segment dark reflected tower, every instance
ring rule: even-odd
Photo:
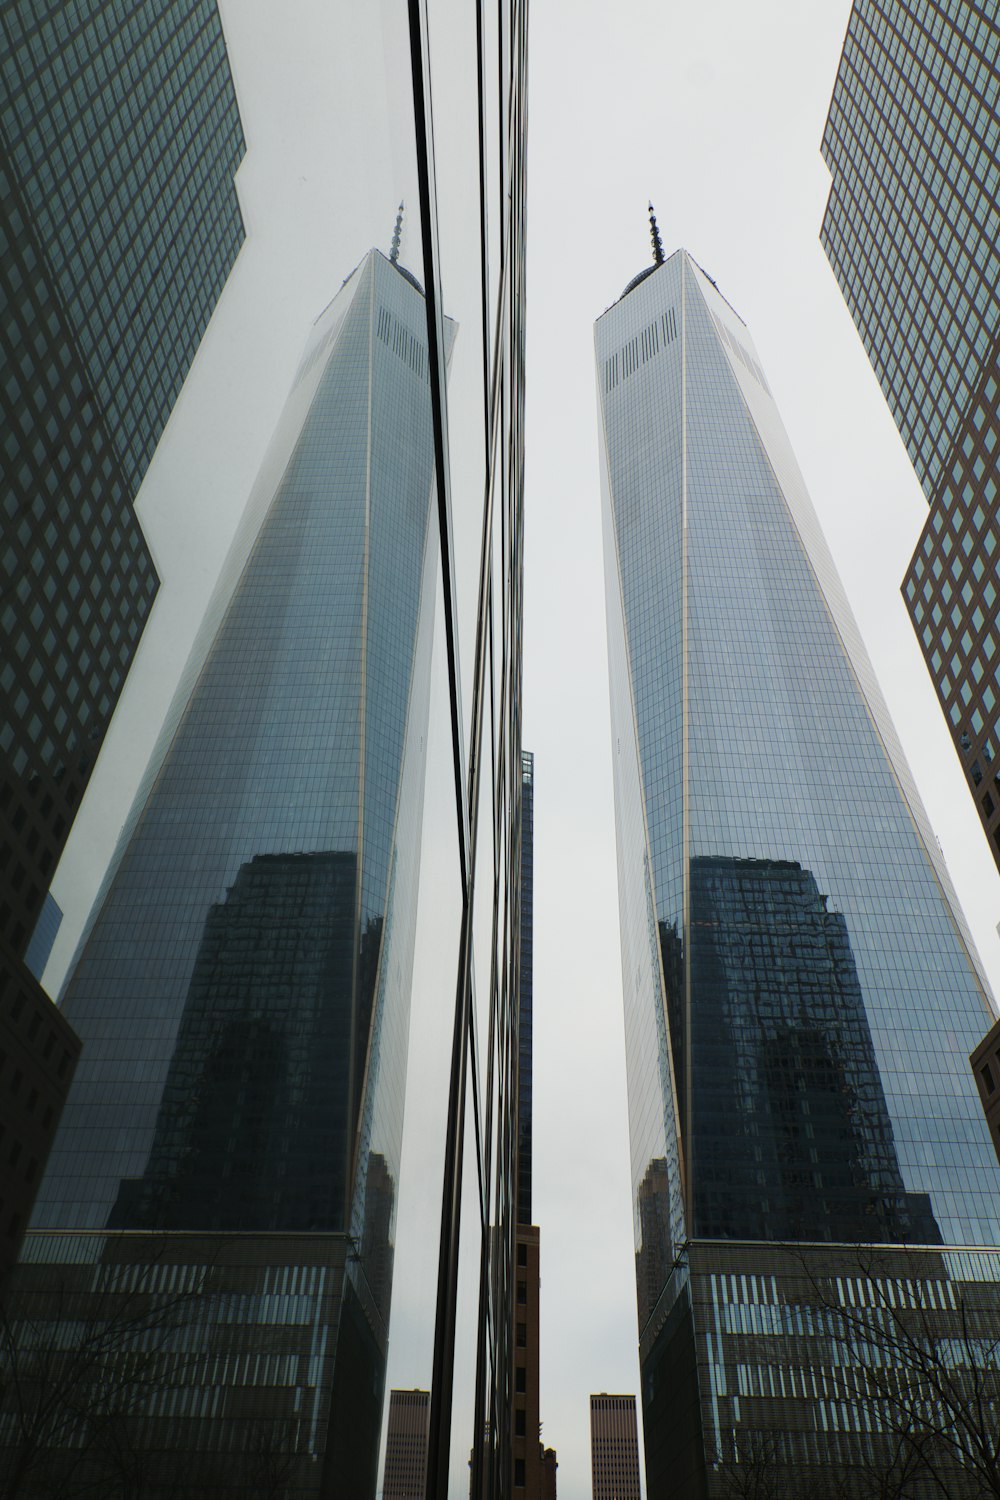
[[[800,1500],[833,1461],[848,1469],[872,1456],[863,1385],[817,1304],[853,1296],[864,1246],[921,1246],[905,1255],[911,1278],[956,1283],[945,1294],[956,1307],[962,1278],[986,1277],[994,1305],[1000,1301],[991,1261],[950,1260],[939,1245],[990,1246],[998,1238],[998,1173],[965,1060],[990,1011],[958,908],[745,325],[694,261],[682,250],[645,268],[596,325],[619,886],[647,1482],[649,1500],[705,1500],[732,1493],[734,1455],[767,1454],[770,1491]]]
[[[53,1347],[73,1350],[73,1327],[124,1324],[126,1358],[149,1346],[153,1296],[170,1293],[170,1335],[145,1383],[118,1382],[132,1394],[122,1415],[130,1450],[143,1459],[145,1493],[262,1493],[277,1472],[295,1495],[373,1494],[383,1388],[407,1046],[436,556],[429,520],[433,456],[423,295],[411,275],[372,250],[317,322],[249,513],[259,531],[242,571],[221,581],[67,990],[65,1005],[85,1047],[11,1296],[15,1318],[41,1318]],[[55,1443],[37,1477],[51,1489],[68,1461],[91,1466],[96,1488],[107,1458],[99,1445],[69,1456]],[[84,1391],[98,1392],[105,1371],[85,1371]]]

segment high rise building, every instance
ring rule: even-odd
[[[592,1461],[592,1500],[641,1500],[641,1488],[635,1395],[600,1394],[590,1396],[591,1457]]]
[[[822,143],[833,181],[820,237],[931,507],[903,583],[906,604],[994,856],[1000,866],[1000,713],[997,678],[1000,650],[997,619],[1000,501],[998,391],[1000,387],[1000,21],[993,7],[932,0],[855,0]]]
[[[936,1411],[913,1341],[914,1369],[901,1373],[905,1352],[881,1352],[872,1364],[894,1370],[886,1393],[858,1350],[879,1343],[896,1289],[934,1349],[952,1348],[951,1380],[975,1379],[982,1346],[957,1337],[994,1317],[1000,1301],[998,1223],[1000,1176],[966,1058],[991,1015],[971,943],[746,327],[711,280],[683,250],[665,259],[654,227],[655,260],[596,323],[619,886],[647,1485],[650,1500],[698,1500],[730,1493],[731,1472],[766,1465],[772,1492],[803,1497],[837,1465],[859,1496],[873,1493],[872,1474],[920,1424],[914,1411]],[[960,1495],[962,1454],[947,1457]]]
[[[430,1393],[422,1390],[405,1391],[393,1389],[390,1393],[382,1500],[424,1500],[425,1494],[427,1462],[427,1444],[430,1402]]]
[[[520,929],[520,957],[518,974],[519,1044],[518,1068],[517,1149],[517,1223],[526,1226],[532,1224],[532,1112],[533,1090],[533,902],[534,878],[534,755],[526,750],[522,753],[521,790]]]
[[[76,1413],[47,1434],[29,1493],[50,1494],[68,1464],[98,1487],[115,1479],[124,1454],[143,1476],[143,1493],[249,1494],[276,1480],[294,1495],[373,1495],[381,1419],[405,1076],[437,547],[430,523],[433,458],[424,295],[410,272],[371,250],[317,322],[248,510],[247,529],[260,528],[246,564],[239,544],[217,589],[118,851],[63,1003],[85,1046],[20,1264],[12,1274],[9,1314],[20,1334],[21,1385],[67,1383]],[[16,1465],[32,1435],[8,1401],[0,1433],[7,1466]],[[111,1452],[103,1412],[121,1428]]]
[[[29,947],[51,880],[157,590],[157,573],[134,509],[136,492],[244,237],[233,179],[245,148],[216,0],[188,0],[166,7],[108,1],[50,9],[18,0],[0,14],[0,258],[3,460],[0,569],[0,1037],[16,1050],[16,1031],[6,1031],[10,1011],[30,1012],[43,1032],[61,1025],[36,982],[52,940]],[[46,1156],[36,1120],[23,1114],[7,1067],[0,1069],[0,1109],[11,1128],[26,1129]],[[20,1203],[13,1220],[0,1213],[0,1269],[16,1248],[25,1219]]]
[[[525,751],[521,759],[520,961],[518,977],[519,1045],[517,1127],[517,1163],[513,1338],[512,1482],[514,1495],[525,1500],[543,1500],[555,1481],[556,1453],[541,1444],[540,1397],[540,1228],[532,1223],[531,1160],[532,1142],[534,806],[534,753]]]

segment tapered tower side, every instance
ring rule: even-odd
[[[64,999],[86,1047],[10,1300],[15,1324],[41,1315],[50,1362],[84,1358],[72,1329],[102,1323],[116,1330],[115,1342],[81,1378],[96,1400],[112,1353],[124,1367],[129,1442],[149,1467],[150,1494],[186,1484],[214,1493],[247,1492],[280,1468],[295,1495],[373,1494],[384,1375],[406,1059],[436,553],[429,521],[432,457],[423,298],[412,277],[371,251],[316,326],[267,469],[270,494],[255,497],[261,528],[238,581],[221,584]],[[170,1290],[169,1337],[150,1373],[141,1364],[163,1291]],[[38,1484],[50,1486],[73,1456],[56,1440],[38,1466]],[[98,1480],[107,1455],[84,1441],[84,1465]],[[18,1462],[18,1425],[7,1412],[7,1463]]]
[[[932,1246],[996,1243],[996,1171],[963,1054],[981,1032],[988,1005],[962,921],[746,327],[692,259],[680,251],[637,277],[596,326],[619,882],[648,1494],[722,1495],[730,1467],[764,1445],[778,1487],[803,1496],[835,1455],[861,1472],[870,1444],[830,1439],[822,1404],[788,1403],[791,1388],[737,1372],[753,1356],[745,1339],[757,1326],[774,1328],[774,1360],[790,1362],[817,1396],[851,1342],[836,1331],[850,1304],[834,1278],[872,1276],[877,1255],[858,1246],[925,1245],[901,1254],[917,1282],[953,1281],[952,1306],[964,1302],[974,1276],[994,1277],[991,1256],[950,1258]],[[777,1336],[789,1311],[831,1302],[826,1334],[792,1347]]]

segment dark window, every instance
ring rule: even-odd
[[[518,1488],[525,1488],[525,1461],[519,1458],[515,1460],[514,1485]]]
[[[515,1436],[524,1437],[526,1432],[526,1414],[524,1408],[518,1408],[515,1412]]]
[[[515,1371],[515,1392],[523,1395],[526,1391],[526,1368],[523,1366],[518,1366]]]
[[[520,1267],[527,1267],[527,1245],[522,1243],[517,1245],[517,1265]]]
[[[522,1282],[518,1282],[517,1287],[517,1303],[520,1305],[525,1305],[527,1300],[527,1290],[526,1283]]]
[[[977,786],[982,782],[982,770],[978,760],[972,763],[971,771],[972,781]]]
[[[980,1070],[981,1076],[986,1086],[988,1093],[992,1094],[996,1087],[992,1071],[988,1063],[985,1063]]]
[[[986,816],[989,817],[993,815],[995,808],[995,804],[991,795],[987,793],[983,796],[982,805]]]
[[[520,1348],[526,1347],[526,1324],[519,1321],[516,1325],[516,1346]]]

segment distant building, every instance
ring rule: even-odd
[[[393,1389],[390,1393],[382,1500],[425,1500],[430,1392],[418,1389],[407,1391]]]
[[[557,1500],[557,1471],[558,1465],[556,1451],[550,1448],[544,1448],[542,1456],[543,1480],[542,1496],[544,1500]]]
[[[635,1396],[600,1394],[590,1396],[590,1417],[592,1472],[592,1500],[641,1500],[641,1485]]]
[[[540,1275],[539,1267],[540,1233],[537,1227],[518,1224],[516,1234],[513,1417],[513,1486],[518,1500],[539,1500],[542,1495],[542,1453],[540,1441],[540,1332],[539,1309]]]
[[[1000,865],[1000,642],[997,599],[1000,586],[1000,361],[1000,19],[995,8],[913,0],[854,0],[823,140],[823,153],[833,179],[820,237],[931,508],[902,586],[905,600],[995,860]]]
[[[515,1234],[515,1293],[513,1355],[512,1468],[515,1500],[545,1500],[549,1481],[555,1487],[555,1450],[544,1450],[540,1440],[540,1231],[532,1222],[532,1077],[533,1055],[533,868],[534,756],[528,751],[522,752],[521,823],[519,1017],[519,1086],[517,1132],[518,1149],[516,1198],[518,1218]]]

